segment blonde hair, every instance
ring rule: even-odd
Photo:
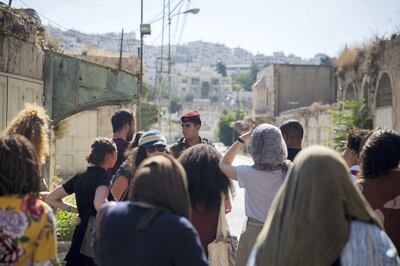
[[[47,155],[49,154],[49,142],[48,133],[49,123],[50,119],[43,107],[33,104],[26,104],[25,108],[19,112],[9,125],[3,132],[3,135],[9,135],[18,134],[22,135],[27,138],[31,142],[34,147],[40,162],[44,163]]]

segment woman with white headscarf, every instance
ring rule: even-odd
[[[239,186],[245,189],[245,211],[247,218],[246,226],[241,235],[235,265],[239,266],[246,265],[247,259],[258,235],[262,228],[270,206],[275,195],[281,186],[288,168],[291,163],[287,159],[287,148],[280,129],[267,123],[258,125],[254,130],[241,135],[233,145],[229,149],[220,162],[220,168],[223,173],[230,178],[239,182]],[[245,165],[233,166],[232,163],[241,148],[248,141],[248,150],[254,162],[254,165]]]

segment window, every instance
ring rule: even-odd
[[[219,83],[219,79],[212,79],[211,82],[212,85],[218,85]]]
[[[192,78],[191,80],[191,84],[196,85],[200,84],[200,82],[199,78]]]

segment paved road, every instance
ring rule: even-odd
[[[232,235],[239,237],[243,227],[245,219],[244,202],[244,189],[238,187],[238,183],[235,181],[233,181],[236,190],[236,194],[233,200],[232,205],[232,212],[227,215],[227,218],[230,229]],[[249,165],[253,163],[252,159],[249,156],[237,155],[233,163],[234,165],[245,164],[249,164]]]

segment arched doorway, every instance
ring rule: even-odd
[[[351,84],[346,88],[344,100],[346,101],[350,101],[357,100],[357,97],[355,89],[353,85],[354,84]]]
[[[380,78],[378,84],[376,93],[375,104],[376,109],[374,121],[374,127],[380,127],[393,128],[392,109],[392,88],[390,78],[387,73],[383,73]]]

